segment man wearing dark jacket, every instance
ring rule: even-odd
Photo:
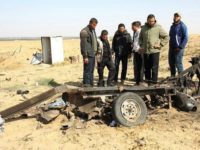
[[[87,87],[89,86],[93,86],[93,78],[95,62],[95,53],[96,55],[98,45],[97,38],[95,30],[96,26],[98,22],[97,19],[93,18],[92,18],[89,23],[89,25],[81,30],[80,35],[80,41],[81,53],[83,57],[84,68],[83,77],[83,85]]]
[[[112,58],[112,53],[108,39],[108,32],[107,30],[103,30],[101,33],[101,35],[99,39],[98,40],[99,46],[98,50],[98,54],[96,55],[100,54],[101,57],[99,61],[98,60],[97,58],[98,66],[99,81],[98,85],[100,86],[104,86],[104,78],[103,76],[104,72],[104,68],[107,67],[109,71],[109,74],[107,80],[107,86],[112,86],[114,85],[113,82],[115,74],[115,68]]]
[[[131,46],[132,44],[132,40],[130,34],[126,31],[125,26],[124,24],[119,24],[118,29],[115,34],[113,40],[112,47],[115,53],[115,69],[116,67],[115,77],[114,79],[116,83],[118,81],[118,77],[119,69],[120,62],[122,62],[121,82],[123,85],[126,78],[127,71],[128,57],[132,50]]]
[[[172,77],[176,75],[176,67],[179,75],[184,69],[183,68],[182,58],[183,60],[184,50],[185,49],[188,39],[188,33],[186,25],[181,21],[181,17],[180,13],[175,13],[174,16],[174,21],[170,29],[170,34],[169,32],[170,37],[169,48],[169,62],[171,74]]]

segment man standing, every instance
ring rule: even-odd
[[[99,50],[98,54],[99,52],[101,56],[101,58],[98,62],[98,67],[99,81],[98,85],[100,86],[104,86],[104,78],[103,76],[104,72],[104,68],[107,67],[109,71],[109,74],[107,80],[107,86],[112,86],[114,85],[113,82],[115,74],[115,68],[112,58],[112,53],[108,39],[108,32],[107,30],[103,30],[101,33],[100,39],[98,40],[100,52]]]
[[[116,83],[118,80],[119,67],[121,60],[122,62],[122,67],[121,78],[121,82],[123,85],[126,78],[127,70],[128,59],[128,55],[131,54],[131,50],[132,40],[130,34],[126,31],[125,26],[124,24],[119,24],[118,27],[118,29],[115,34],[113,40],[112,47],[115,53],[115,66],[116,70],[115,74],[115,78],[114,79]]]
[[[170,37],[169,48],[169,62],[171,74],[172,77],[176,75],[176,67],[178,71],[178,74],[182,72],[184,69],[183,70],[183,65],[182,61],[184,53],[184,50],[188,41],[188,33],[186,25],[181,21],[181,17],[180,13],[175,13],[174,16],[174,21],[170,29],[170,34],[169,32]]]
[[[134,65],[134,76],[136,83],[136,85],[139,85],[143,80],[143,73],[144,75],[143,70],[144,72],[143,63],[144,65],[143,60],[143,54],[141,54],[139,50],[140,48],[139,40],[139,36],[141,31],[141,23],[140,21],[136,21],[132,23],[133,37],[133,43],[132,47],[133,45],[134,61],[133,59]]]
[[[84,68],[83,77],[83,86],[87,87],[89,86],[93,86],[93,78],[95,62],[95,53],[96,55],[98,45],[97,40],[95,29],[97,25],[98,22],[96,18],[92,18],[90,21],[88,26],[81,30],[80,35],[80,39],[81,53],[83,57]]]
[[[147,22],[142,28],[140,35],[140,52],[144,52],[144,57],[145,75],[145,79],[150,82],[153,83],[157,83],[158,77],[159,59],[160,51],[164,45],[165,46],[168,42],[168,36],[167,34],[160,25],[159,26],[156,22],[155,16],[152,14],[150,14],[147,18]]]

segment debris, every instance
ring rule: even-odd
[[[3,118],[2,119],[0,114],[0,132],[1,134],[4,130],[4,124],[5,122]]]
[[[147,144],[147,140],[143,137],[140,139],[135,140],[135,142],[136,142],[138,146],[143,146]]]
[[[40,112],[40,114],[39,114],[37,119],[45,124],[49,123],[50,122],[56,118],[60,115],[60,111],[58,110],[51,110],[45,111],[41,109]]]
[[[11,78],[5,78],[6,81],[11,81]]]
[[[55,101],[48,104],[44,104],[38,107],[39,112],[38,119],[40,121],[44,123],[45,124],[49,123],[50,122],[59,116],[61,113],[60,109],[63,109],[66,105],[66,104],[62,98],[59,98],[55,100]]]
[[[117,123],[114,119],[109,125],[109,126],[114,127],[118,126],[117,125]]]
[[[67,123],[62,125],[61,129],[59,130],[66,130],[72,127],[73,127],[73,122],[69,122]]]
[[[86,127],[86,121],[82,119],[78,119],[75,123],[75,128],[78,129],[85,129]]]
[[[31,62],[31,64],[35,65],[40,64],[41,64],[42,60],[42,53],[40,53],[36,52],[35,54],[34,52]]]
[[[73,64],[79,62],[79,55],[77,56],[70,56],[69,59],[71,64]]]
[[[60,109],[65,107],[66,105],[66,104],[62,98],[59,98],[57,99],[53,102],[49,104],[48,103],[48,108],[51,109]]]
[[[75,117],[74,113],[72,113],[69,107],[65,110],[61,112],[64,113],[69,119],[70,120],[66,123],[62,125],[61,130],[66,130],[74,126],[75,118]]]
[[[17,94],[19,95],[20,93],[22,95],[30,93],[29,92],[29,90],[17,90]]]
[[[178,92],[176,93],[178,94],[173,97],[175,101],[174,102],[175,106],[181,110],[184,111],[188,112],[191,111],[196,111],[197,109],[197,102],[193,97],[183,93]]]
[[[33,134],[28,134],[24,136],[21,140],[26,142],[34,140],[32,139],[34,138],[30,136]]]

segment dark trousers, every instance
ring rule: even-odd
[[[134,76],[136,83],[137,84],[138,84],[143,81],[144,71],[144,63],[143,58],[144,60],[143,55],[144,54],[138,54],[140,53],[136,52],[134,54],[134,61],[133,59],[134,67]]]
[[[151,54],[144,54],[144,58],[145,74],[145,79],[149,81],[154,81],[152,82],[156,83],[158,79],[158,73],[159,63],[159,59],[160,53],[155,53]]]
[[[93,86],[93,79],[94,73],[95,61],[95,57],[88,57],[89,61],[89,63],[88,64],[84,64],[83,80],[83,82],[84,85],[89,85]]]
[[[178,74],[182,72],[184,70],[182,60],[183,60],[184,50],[185,49],[182,49],[178,52],[177,53],[174,49],[170,49],[169,52],[169,56],[168,54],[170,68],[171,74],[171,76],[175,76],[176,74],[176,69],[177,67]]]
[[[127,69],[128,60],[128,56],[124,55],[126,56],[115,56],[115,67],[116,69],[115,76],[114,80],[117,82],[118,81],[118,77],[119,69],[120,62],[122,62],[122,68],[121,77],[121,81],[126,79]]]
[[[106,66],[109,71],[109,74],[107,80],[107,84],[109,84],[114,80],[115,72],[115,67],[113,62],[111,58],[109,57],[103,57],[102,61],[99,63],[98,64],[98,68],[99,80],[99,84],[103,84],[104,80],[104,75],[103,77],[104,71],[104,69]]]

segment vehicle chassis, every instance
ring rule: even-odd
[[[160,107],[168,106],[170,108],[172,104],[172,97],[176,95],[178,92],[187,93],[186,89],[190,88],[191,86],[193,76],[196,74],[199,81],[195,93],[191,94],[192,97],[198,98],[200,94],[200,57],[195,57],[191,59],[192,66],[185,70],[177,76],[173,78],[167,78],[157,83],[152,86],[124,86],[120,85],[111,87],[79,87],[68,85],[62,85],[51,89],[34,97],[12,107],[0,112],[2,118],[6,119],[12,116],[47,100],[53,96],[61,93],[63,98],[69,103],[77,108],[81,112],[87,113],[89,114],[97,110],[96,108],[102,108],[105,106],[114,107],[114,111],[112,111],[115,120],[116,120],[121,124],[127,126],[131,126],[143,123],[146,121],[147,110],[146,106],[152,109],[151,100],[152,94],[156,100],[157,98],[160,102]],[[138,117],[138,112],[143,113],[144,110],[146,114],[143,114],[143,121],[141,120],[140,115]],[[139,122],[135,121],[140,118]],[[119,108],[118,105],[122,105]]]

